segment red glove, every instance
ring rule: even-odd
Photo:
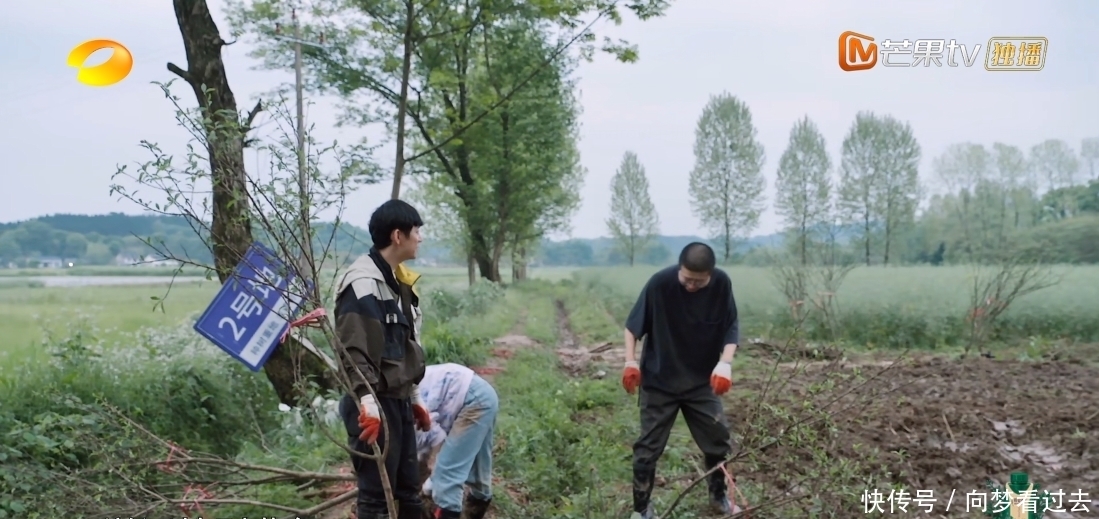
[[[359,436],[359,439],[370,444],[376,443],[381,427],[380,413],[375,399],[373,395],[367,394],[360,399],[361,404],[358,422],[362,431]]]
[[[638,363],[635,361],[627,361],[622,376],[622,387],[630,394],[634,394],[641,382],[641,374],[639,370]]]
[[[722,395],[731,389],[732,384],[731,377],[731,367],[729,363],[725,362],[719,362],[712,373],[710,383],[713,390],[716,395]]]
[[[424,432],[430,430],[432,423],[430,415],[422,401],[422,398],[417,385],[414,384],[411,399],[412,399],[414,419],[417,429]]]

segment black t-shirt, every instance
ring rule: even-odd
[[[653,275],[642,291],[626,322],[626,327],[636,338],[644,340],[640,364],[642,387],[673,393],[687,392],[709,384],[710,377],[726,344],[738,344],[739,338],[737,310],[730,279],[724,271],[715,268],[707,286],[695,292],[688,292],[678,279],[679,265],[662,269]]]

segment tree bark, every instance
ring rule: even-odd
[[[253,241],[247,198],[247,180],[243,154],[245,139],[251,123],[261,108],[259,104],[249,113],[246,123],[241,127],[235,97],[229,86],[221,52],[226,43],[222,38],[205,0],[173,0],[174,10],[185,48],[187,60],[187,71],[170,62],[167,69],[180,77],[192,87],[203,115],[212,182],[212,203],[211,241],[215,267],[220,281],[224,284]],[[333,389],[339,386],[322,359],[304,349],[298,341],[288,338],[287,342],[275,349],[264,366],[264,370],[280,401],[294,406],[304,394],[297,390],[296,380],[312,378],[324,389]]]
[[[799,239],[801,262],[802,266],[808,266],[807,247],[808,232],[807,227],[807,218],[804,212],[802,214],[799,232],[800,232]]]
[[[865,255],[865,264],[870,267],[871,264],[871,246],[870,248],[871,241],[869,219],[869,211],[864,216],[864,229],[865,237],[864,235]]]
[[[884,252],[883,261],[883,265],[888,265],[890,257],[890,246],[891,244],[893,227],[891,219],[888,213],[887,213],[885,221]],[[887,211],[892,212],[891,208]]]
[[[467,251],[466,254],[467,266],[467,270],[469,285],[472,286],[476,283],[477,277],[476,264],[474,256],[471,251]]]
[[[490,255],[486,254],[475,254],[474,258],[477,264],[479,273],[481,277],[490,281],[498,281],[493,278],[493,263]]]
[[[512,260],[512,265],[513,281],[519,282],[527,279],[527,255],[525,246],[519,246],[513,255]]]
[[[405,0],[406,11],[405,30],[403,41],[402,71],[400,93],[398,104],[397,119],[396,154],[391,199],[398,199],[405,165],[405,158],[404,154],[409,83],[411,64],[413,52],[413,28],[415,21],[415,12],[413,0]]]

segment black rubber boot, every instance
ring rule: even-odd
[[[491,502],[491,498],[486,500],[477,499],[471,495],[467,495],[464,500],[463,507],[462,519],[483,519],[487,513],[489,506]]]
[[[462,513],[444,509],[440,508],[437,508],[435,514],[434,519],[461,519]]]
[[[423,519],[424,507],[420,504],[409,504],[411,505],[400,504],[398,510],[398,519]]]
[[[389,519],[388,511],[382,511],[380,512],[368,509],[359,504],[356,510],[356,519]]]
[[[650,500],[655,481],[655,468],[634,466],[633,491],[633,509],[635,513],[632,517],[636,517],[640,516],[641,519],[651,519],[654,515],[652,509]]]
[[[718,469],[708,475],[708,491],[711,508],[715,512],[727,515],[733,513],[733,510],[727,495],[728,488],[724,472],[720,469]],[[707,470],[714,468],[724,462],[724,458],[714,457],[707,456],[705,460]]]

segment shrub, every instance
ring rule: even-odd
[[[425,354],[426,364],[456,363],[468,366],[481,364],[484,360],[490,343],[488,338],[475,335],[466,330],[445,324],[440,324],[426,328],[422,342]]]
[[[436,288],[430,292],[426,307],[430,310],[427,314],[430,318],[445,322],[457,317],[470,314],[477,315],[483,314],[503,297],[505,290],[501,285],[484,280],[480,280],[462,292],[441,288]]]
[[[3,402],[0,421],[0,497],[0,518],[85,516],[93,505],[98,510],[111,510],[148,497],[133,494],[135,481],[154,487],[163,475],[154,470],[135,468],[166,457],[169,451],[149,434],[171,441],[188,450],[228,458],[236,457],[245,446],[259,444],[279,405],[264,374],[252,372],[185,326],[164,330],[141,330],[117,344],[105,344],[97,338],[97,329],[78,324],[62,337],[47,336],[42,345],[51,355],[49,363],[29,364],[0,380],[0,398]],[[325,444],[312,435],[305,439],[314,450]],[[125,482],[118,473],[124,466],[133,469]],[[134,426],[109,410],[116,409],[136,424]],[[279,458],[293,457],[284,448]],[[288,433],[276,433],[273,438],[285,438]]]

